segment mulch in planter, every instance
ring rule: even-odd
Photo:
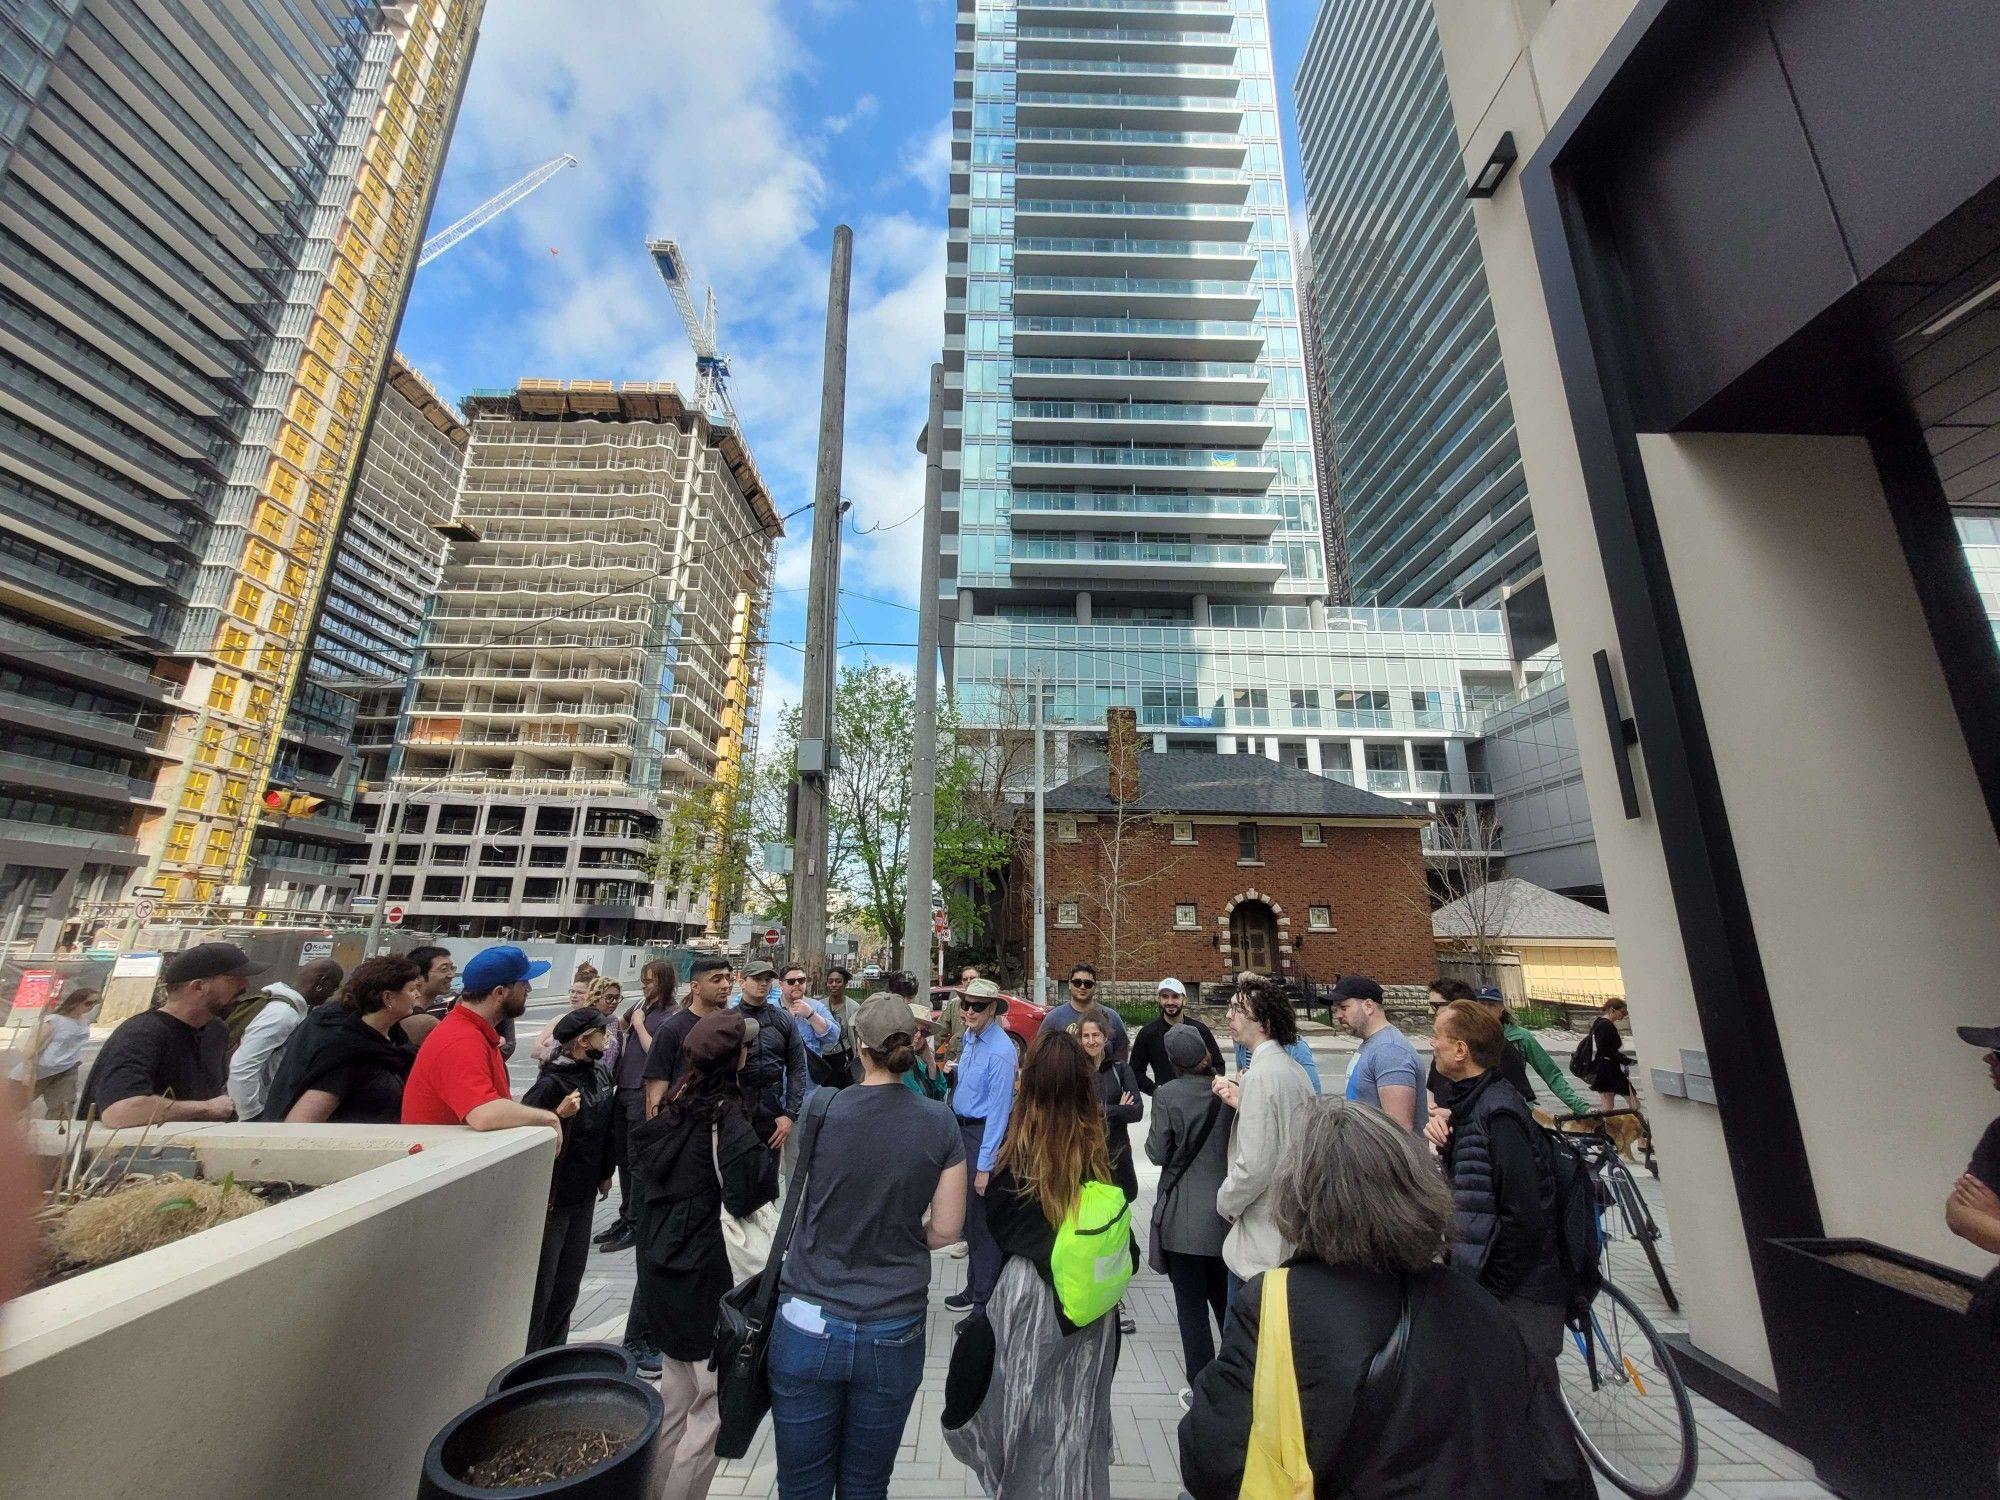
[[[471,1466],[461,1478],[474,1485],[495,1489],[525,1488],[569,1477],[606,1460],[620,1450],[626,1440],[613,1431],[590,1428],[567,1428],[513,1441],[489,1457]]]

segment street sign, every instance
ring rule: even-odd
[[[138,886],[130,889],[129,894],[136,899],[158,900],[164,898],[167,894],[164,888],[159,886]]]
[[[150,920],[158,907],[154,898],[141,898],[134,903],[134,920],[144,922]]]
[[[389,925],[400,926],[403,922],[406,910],[400,905],[391,905],[386,909],[385,918]]]
[[[370,895],[357,895],[350,898],[349,906],[358,911],[372,911],[377,904],[377,897]]]
[[[763,940],[767,946],[777,946],[783,937],[780,929],[774,927],[766,930],[763,936]]]

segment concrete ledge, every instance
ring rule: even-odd
[[[193,1148],[206,1175],[323,1184],[311,1193],[19,1299],[0,1312],[0,1451],[44,1500],[216,1500],[216,1496],[366,1500],[415,1492],[423,1448],[445,1420],[479,1397],[492,1373],[522,1351],[527,1311],[518,1289],[533,1282],[556,1138],[542,1128],[489,1133],[433,1127],[251,1125],[168,1125],[148,1140]],[[55,1150],[53,1126],[32,1126],[31,1147]]]

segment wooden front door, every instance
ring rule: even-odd
[[[1277,965],[1277,923],[1272,909],[1263,902],[1247,901],[1237,905],[1231,915],[1231,940],[1236,972],[1252,971],[1266,975],[1275,974]]]

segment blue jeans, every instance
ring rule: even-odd
[[[823,1333],[807,1333],[781,1314],[774,1324],[768,1361],[780,1500],[827,1500],[837,1492],[842,1500],[884,1500],[910,1408],[923,1377],[925,1330],[923,1315],[885,1322],[856,1323],[827,1316]]]

